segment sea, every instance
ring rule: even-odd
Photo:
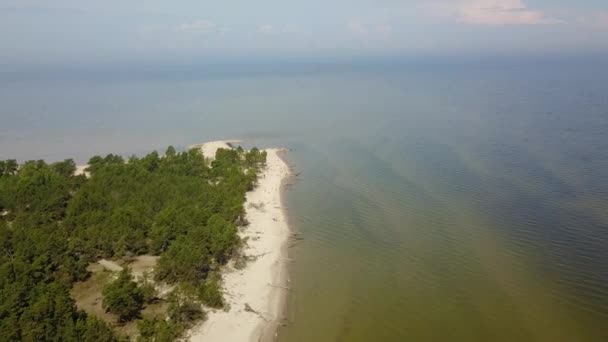
[[[297,176],[283,194],[291,226],[303,239],[290,248],[290,281],[285,318],[277,333],[280,341],[608,341],[608,63],[596,60],[528,58],[512,59],[417,60],[394,58],[389,59],[270,62],[229,65],[216,64],[160,65],[81,65],[0,71],[0,159],[57,161],[73,157],[80,165],[96,154],[140,155],[172,145],[181,150],[193,144],[216,139],[242,139],[244,146],[289,147],[287,159]]]

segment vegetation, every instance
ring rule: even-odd
[[[224,301],[220,287],[219,280],[219,276],[213,275],[208,278],[205,282],[201,284],[198,290],[198,296],[201,301],[206,305],[213,308],[220,308],[224,306]]]
[[[119,273],[118,278],[106,286],[103,290],[103,307],[106,311],[117,315],[121,321],[128,321],[138,317],[143,307],[144,301],[144,293],[142,289],[138,287],[138,283],[134,282],[129,268],[125,268]]]
[[[158,294],[155,287],[153,282],[151,281],[148,273],[144,272],[140,281],[139,287],[142,291],[144,303],[150,304],[155,302],[158,298],[157,296]]]
[[[138,338],[138,342],[166,342],[173,341],[180,336],[183,331],[173,323],[169,321],[155,317],[151,318],[146,316],[142,321],[138,322],[138,327],[140,335]]]
[[[201,305],[192,300],[193,296],[193,290],[191,286],[187,284],[183,284],[176,288],[169,296],[168,319],[160,319],[157,317],[147,317],[138,323],[140,334],[138,341],[143,342],[153,342],[172,341],[180,336],[184,331],[192,326],[194,322],[206,316],[201,309]]]
[[[216,269],[230,258],[239,242],[236,224],[244,221],[244,193],[255,186],[258,170],[265,164],[266,154],[256,149],[247,152],[241,149],[219,150],[214,161],[210,164],[198,149],[180,153],[170,146],[163,157],[154,151],[143,158],[132,157],[125,161],[121,156],[92,157],[89,162],[90,177],[74,175],[75,163],[71,160],[50,164],[40,161],[30,161],[18,166],[15,160],[0,161],[0,321],[1,341],[114,341],[119,340],[105,323],[78,310],[68,292],[73,283],[88,278],[87,265],[101,258],[113,258],[145,254],[161,255],[154,276],[156,280],[191,289],[174,294],[170,299],[169,320],[148,317],[139,322],[140,341],[169,341],[177,338],[192,321],[203,316],[198,301],[217,308],[223,305]],[[154,287],[145,282],[139,287],[127,271],[123,271],[104,291],[104,307],[121,321],[136,318],[144,304],[155,299]]]

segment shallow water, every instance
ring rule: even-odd
[[[608,68],[572,65],[537,66],[524,64],[504,66],[406,67],[221,77],[147,78],[78,78],[55,81],[13,79],[2,82],[0,93],[0,157],[59,159],[74,156],[81,162],[94,153],[140,153],[172,144],[180,146],[218,138],[243,138],[250,144],[291,147],[288,159],[301,174],[286,195],[292,225],[305,239],[290,251],[296,260],[291,266],[292,284],[288,306],[288,326],[280,330],[281,341],[608,341],[608,161]]]

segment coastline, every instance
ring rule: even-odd
[[[194,342],[205,341],[274,341],[277,335],[278,327],[284,316],[288,281],[287,258],[289,237],[291,233],[284,207],[284,184],[291,174],[290,168],[281,156],[287,150],[272,148],[267,150],[267,166],[259,176],[257,187],[246,195],[245,209],[249,226],[240,229],[239,236],[247,242],[242,253],[250,258],[243,269],[236,269],[232,263],[226,266],[222,271],[224,291],[228,309],[209,311],[206,320],[192,329],[189,335],[189,340]],[[204,150],[206,156],[214,156],[217,148],[230,148],[231,141],[217,141],[195,146]]]

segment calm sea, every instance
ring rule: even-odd
[[[303,234],[304,240],[290,250],[293,257],[287,326],[279,330],[282,341],[608,341],[608,67],[586,63],[505,63],[401,64],[385,63],[374,66],[286,68],[279,70],[268,66],[257,72],[188,68],[110,71],[0,74],[0,158],[57,160],[72,157],[82,163],[94,154],[138,154],[172,145],[180,147],[212,139],[241,138],[249,145],[291,147],[288,159],[301,174],[287,193],[287,204],[294,229]]]

